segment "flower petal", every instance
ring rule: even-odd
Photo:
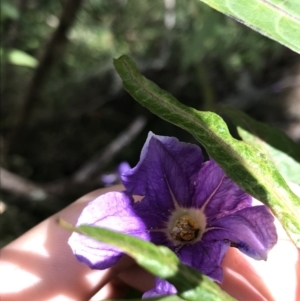
[[[189,206],[194,190],[194,182],[203,162],[203,158],[201,150],[198,146],[187,143],[179,142],[177,138],[169,137],[157,136],[150,132],[142,151],[140,160],[136,167],[121,176],[124,185],[129,193],[138,195],[147,196],[151,201],[151,205],[154,209],[159,211],[163,210],[165,211],[174,208],[176,202],[184,207]]]
[[[217,242],[212,244],[205,244],[201,242],[200,243],[188,245],[184,246],[177,254],[183,264],[185,264],[197,269],[204,274],[216,281],[222,282],[223,278],[223,272],[220,266],[221,263],[229,246],[229,244]],[[169,295],[176,294],[177,292],[176,288],[171,284],[165,280],[156,277],[156,283],[155,288],[147,292],[143,295],[143,299],[145,298],[156,297],[164,295]]]
[[[140,217],[143,221],[147,227],[148,230],[166,229],[166,224],[168,220],[171,213],[172,212],[168,209],[164,209],[160,208],[160,203],[158,201],[156,202],[151,199],[150,200],[148,196],[145,196],[142,200],[137,202],[132,205],[132,208],[136,215]],[[164,204],[162,204],[161,206],[162,208]],[[163,202],[163,200],[160,201]]]
[[[172,295],[177,293],[177,291],[175,287],[167,281],[163,279],[156,277],[156,284],[154,288],[144,293],[142,298],[144,299],[147,298],[156,297],[160,297],[166,295]]]
[[[133,202],[132,198],[125,192],[110,192],[100,196],[88,204],[84,209],[77,222],[77,226],[84,224],[94,226],[106,228],[135,236],[144,239],[149,240],[149,235],[145,230],[145,226],[141,219],[134,214],[131,205]],[[116,263],[123,254],[115,248],[85,236],[77,233],[73,233],[68,242],[78,260],[86,264],[93,269],[105,269]]]
[[[236,184],[230,179],[216,162],[211,159],[209,161],[205,162],[199,173],[196,186],[195,199],[196,207],[203,209],[208,221],[215,218],[219,218],[235,212],[244,208],[251,206],[252,198],[247,194]]]
[[[214,221],[211,225],[208,225],[208,230],[201,239],[208,241],[213,241],[217,240],[231,243],[231,245],[237,248],[244,253],[253,258],[259,260],[266,260],[268,251],[277,243],[277,235],[274,223],[274,218],[267,207],[263,205],[264,206],[256,206],[243,209],[231,215],[226,216]],[[209,230],[210,226],[212,230]]]
[[[229,247],[229,243],[220,242],[206,243],[201,241],[197,243],[184,246],[177,254],[180,259],[182,263],[193,267],[214,280],[221,283],[223,279],[223,272],[220,266],[226,252]]]

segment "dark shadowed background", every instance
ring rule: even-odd
[[[0,246],[4,245],[40,221],[91,190],[119,182],[119,171],[126,169],[126,162],[133,167],[137,163],[142,146],[150,130],[157,134],[175,136],[184,141],[195,142],[191,135],[161,120],[136,103],[122,88],[122,84],[113,67],[113,59],[125,53],[136,61],[141,72],[174,95],[182,102],[201,110],[214,110],[218,104],[228,104],[240,109],[257,119],[279,127],[296,141],[300,142],[300,58],[292,51],[213,10],[196,0],[153,0],[149,1],[127,0],[13,0],[2,0],[1,7],[1,187],[0,212]]]

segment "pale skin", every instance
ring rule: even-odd
[[[2,249],[0,259],[0,301],[14,301],[18,300],[27,301],[66,301],[101,300],[123,297],[127,287],[130,286],[145,292],[154,286],[154,277],[143,270],[135,264],[133,260],[125,256],[112,268],[102,271],[90,269],[76,260],[67,242],[71,232],[61,228],[56,222],[58,217],[62,218],[74,225],[82,210],[87,203],[98,196],[109,191],[123,190],[122,185],[98,190],[86,195],[66,208],[41,223]],[[221,287],[237,299],[241,301],[300,301],[300,252],[290,240],[278,221],[276,221],[279,239],[278,243],[269,253],[267,262],[257,261],[248,258],[234,248],[230,248],[223,262],[224,276],[224,281]]]

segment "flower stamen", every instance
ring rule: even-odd
[[[175,221],[175,222],[172,229],[170,234],[175,240],[180,241],[186,242],[191,241],[198,237],[200,230],[196,221],[188,215],[184,215]]]

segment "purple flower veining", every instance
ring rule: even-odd
[[[260,260],[266,260],[268,251],[277,243],[277,236],[273,217],[266,206],[252,206],[252,198],[236,185],[212,159],[204,162],[201,150],[198,146],[192,144],[180,142],[175,138],[171,137],[158,136],[150,133],[142,150],[140,160],[136,167],[129,170],[122,175],[122,181],[126,190],[122,192],[110,192],[95,199],[86,206],[78,220],[77,225],[85,224],[112,229],[150,241],[158,245],[164,245],[173,250],[184,264],[194,267],[217,282],[222,282],[223,274],[221,264],[226,252],[229,247],[236,247],[242,252],[253,258]],[[107,269],[116,263],[123,253],[108,245],[100,243],[82,235],[73,233],[69,240],[70,245],[78,260],[95,269]],[[145,293],[143,297],[151,297],[177,293],[175,287],[163,279],[156,278],[156,287]],[[134,202],[133,195],[143,196],[140,201]]]

